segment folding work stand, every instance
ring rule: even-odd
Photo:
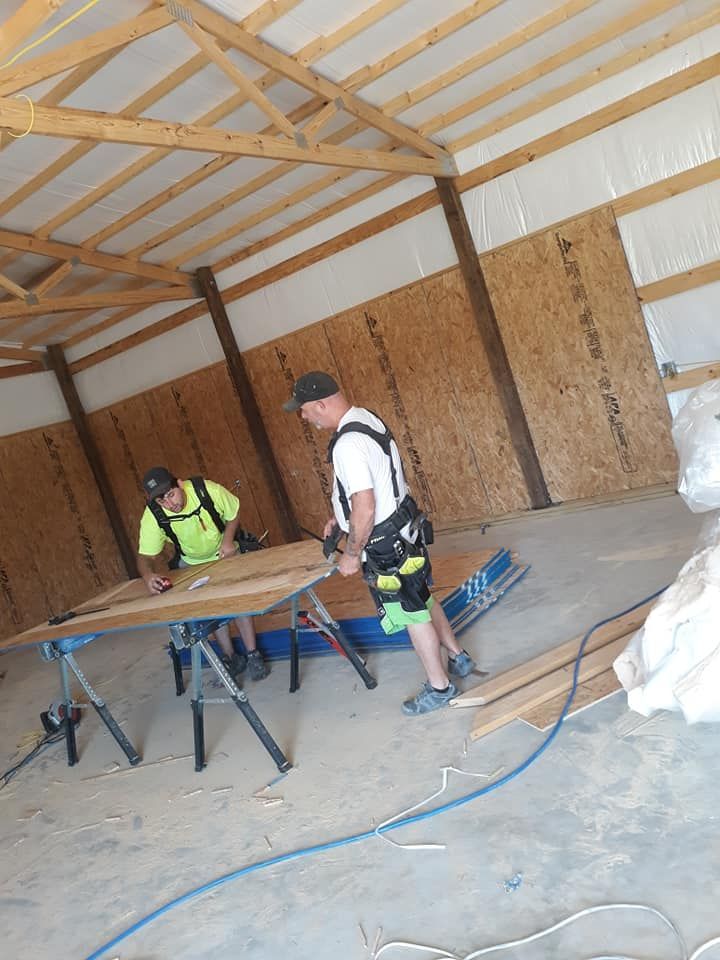
[[[226,699],[206,699],[202,689],[202,656],[204,656],[230,695],[231,700],[242,713],[282,773],[288,770],[291,765],[251,706],[245,693],[237,685],[208,641],[209,634],[235,619],[228,617],[209,621],[197,621],[171,625],[169,649],[172,661],[177,695],[181,696],[185,691],[179,650],[189,648],[191,661],[191,681],[195,760],[195,771],[200,772],[206,764],[204,738],[204,704],[225,703]],[[334,647],[348,659],[368,689],[374,689],[378,683],[369,673],[364,662],[343,635],[338,623],[331,618],[326,608],[311,588],[305,588],[275,606],[290,601],[290,693],[299,690],[299,649],[298,638],[301,618],[311,621],[313,629],[325,634]],[[300,609],[300,597],[307,595],[319,616],[319,620]]]
[[[56,661],[59,667],[61,682],[62,700],[65,706],[65,715],[63,721],[66,739],[68,765],[73,766],[78,761],[78,757],[73,716],[73,705],[68,667],[79,681],[89,700],[113,737],[125,754],[130,764],[134,766],[140,762],[141,756],[126,736],[111,713],[105,702],[94,689],[75,659],[74,651],[96,639],[96,633],[56,641],[40,643],[39,648],[41,657],[47,661]]]

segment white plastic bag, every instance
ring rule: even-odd
[[[628,707],[646,716],[660,709],[682,711],[688,723],[720,721],[720,557],[720,513],[715,513],[704,524],[698,548],[651,610],[642,629],[634,635],[624,652],[617,657],[613,665],[618,678],[628,694]]]
[[[720,508],[720,380],[712,380],[703,384],[692,392],[684,405],[675,416],[672,429],[673,440],[680,459],[678,491],[691,511],[699,513]]]

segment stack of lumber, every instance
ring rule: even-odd
[[[575,662],[583,635],[577,637],[486,681],[456,698],[450,705],[457,708],[479,707],[470,735],[473,741],[519,718],[543,730],[552,725],[560,714],[572,685]],[[621,688],[612,668],[613,661],[625,648],[631,637],[643,624],[652,606],[650,602],[605,624],[589,636],[579,668],[577,691],[570,709],[571,714]]]

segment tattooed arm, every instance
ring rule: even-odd
[[[349,532],[347,536],[347,544],[339,564],[339,572],[344,576],[349,576],[359,571],[361,565],[360,558],[364,547],[374,526],[375,504],[374,492],[371,488],[354,493],[351,498],[351,514],[349,520]]]

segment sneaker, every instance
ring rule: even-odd
[[[252,681],[256,681],[264,679],[268,675],[269,671],[259,650],[255,649],[247,654],[247,663],[249,675]]]
[[[416,696],[402,704],[402,712],[407,715],[418,715],[430,712],[447,705],[451,699],[457,696],[459,692],[456,686],[451,681],[446,692],[439,692],[432,687],[430,683],[426,682]]]
[[[222,657],[222,662],[225,668],[233,679],[236,680],[238,676],[242,674],[246,668],[247,663],[247,659],[245,655],[234,652],[231,657],[225,656]]]
[[[448,662],[447,671],[449,675],[463,678],[469,675],[476,666],[475,662],[465,650],[453,657],[449,655]]]

